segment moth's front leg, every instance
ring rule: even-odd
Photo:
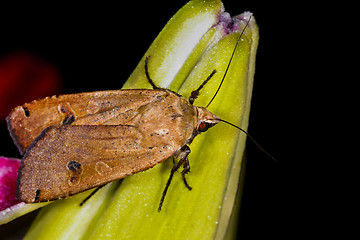
[[[191,153],[190,148],[186,145],[185,144],[182,148],[174,153],[173,157],[179,159],[178,162],[176,162],[171,170],[171,172],[162,195],[158,209],[159,213],[161,210],[161,208],[165,198],[168,189],[172,180],[174,174],[178,169],[181,165],[182,165],[184,169],[181,174],[182,174],[182,178],[186,187],[190,190],[192,189],[188,184],[184,175],[190,172],[190,167],[188,159],[188,155]]]
[[[186,187],[190,190],[192,189],[188,184],[186,180],[185,174],[189,173],[190,171],[190,166],[188,158],[188,154],[189,155],[191,151],[189,147],[186,144],[182,149],[183,151],[181,152],[179,158],[180,156],[179,164],[180,162],[183,166],[183,171],[181,172],[183,181]]]

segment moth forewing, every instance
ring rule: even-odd
[[[7,118],[8,129],[15,143],[18,147],[21,154],[23,155],[27,149],[46,127],[68,124],[78,125],[123,124],[125,118],[130,118],[132,112],[141,106],[153,101],[158,97],[165,93],[161,91],[143,90],[116,90],[112,91],[103,91],[73,94],[69,94],[49,97],[40,100],[36,100],[15,108]]]

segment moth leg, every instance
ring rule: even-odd
[[[192,106],[195,100],[198,96],[200,91],[205,85],[212,77],[216,72],[215,68],[212,72],[198,88],[198,89],[195,90],[191,92],[191,94],[189,98],[189,102]]]
[[[174,154],[175,159],[176,158],[180,158],[180,160],[174,164],[164,190],[160,202],[158,209],[158,212],[160,212],[163,203],[167,192],[171,182],[174,174],[178,169],[182,164],[184,168],[184,170],[182,172],[182,176],[185,186],[190,190],[192,189],[187,183],[185,176],[185,174],[189,172],[190,170],[190,166],[188,160],[188,156],[190,153],[191,152],[189,147],[186,145],[184,145],[179,151]]]
[[[86,203],[93,195],[95,195],[96,192],[106,185],[106,184],[98,187],[85,198],[79,205],[80,207]]]
[[[183,163],[183,171],[181,172],[183,181],[186,187],[190,190],[192,190],[192,187],[189,186],[186,180],[185,174],[189,173],[190,171],[190,167],[189,162],[187,156],[185,160]]]
[[[154,90],[161,89],[160,87],[156,86],[152,79],[150,77],[148,69],[148,63],[150,56],[147,56],[145,60],[145,72],[148,82],[150,83]]]
[[[186,180],[185,174],[189,173],[190,171],[190,166],[188,158],[188,154],[189,155],[191,151],[189,147],[186,145],[182,147],[179,154],[178,153],[177,158],[181,158],[180,159],[178,163],[179,165],[175,171],[179,168],[180,164],[183,166],[183,170],[181,173],[183,181],[186,187],[190,190],[192,190],[192,187],[189,186]]]

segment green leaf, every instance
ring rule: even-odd
[[[120,182],[116,181],[103,187],[94,195],[81,207],[79,205],[93,190],[86,191],[67,199],[58,200],[47,206],[42,209],[41,210],[34,221],[24,239],[86,239],[85,237],[89,230],[95,227],[99,218],[107,206]]]

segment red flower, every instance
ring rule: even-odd
[[[4,119],[14,107],[18,106],[36,99],[41,98],[61,92],[61,82],[59,72],[54,66],[42,59],[32,54],[25,52],[17,52],[0,58],[0,119]]]

